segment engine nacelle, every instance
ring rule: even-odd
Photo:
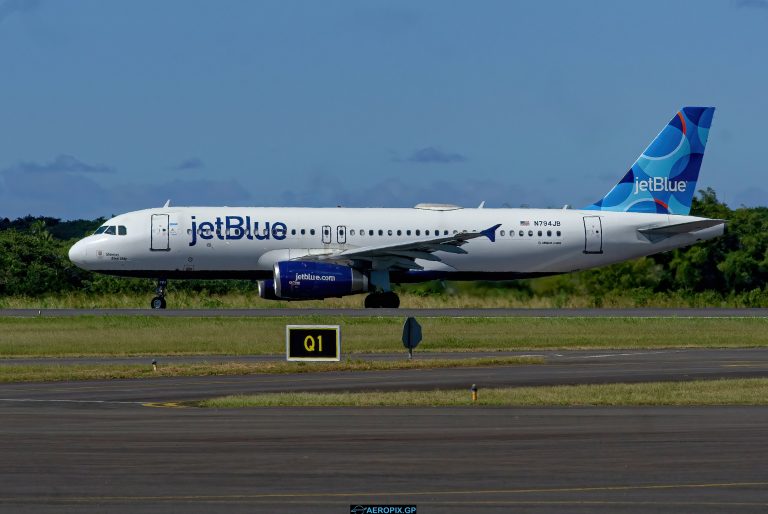
[[[310,261],[285,261],[274,264],[274,291],[277,297],[288,299],[322,299],[328,297],[339,297],[368,291],[368,279],[365,274],[348,266],[336,264]]]
[[[258,281],[258,294],[261,298],[271,300],[280,300],[281,298],[276,295],[274,285],[274,281],[270,279],[268,280],[262,280]]]

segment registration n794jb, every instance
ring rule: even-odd
[[[420,204],[412,208],[343,208],[181,207],[165,206],[118,215],[70,248],[69,259],[84,269],[120,276],[157,278],[158,284],[152,308],[166,308],[165,290],[169,279],[207,279],[230,278],[258,280],[259,294],[265,299],[295,300],[320,299],[368,292],[365,307],[399,307],[399,300],[391,284],[432,280],[502,280],[558,274],[597,267],[690,245],[723,234],[725,221],[688,216],[714,112],[714,107],[684,107],[675,115],[621,179],[602,199],[581,209],[520,209],[466,208],[444,204]]]

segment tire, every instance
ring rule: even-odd
[[[166,302],[164,298],[162,297],[154,297],[150,303],[150,307],[153,309],[165,309],[166,307]]]
[[[399,308],[400,302],[398,295],[392,291],[382,294],[380,302],[381,306],[385,308],[390,308],[395,309]]]
[[[364,304],[364,308],[381,308],[381,294],[373,293],[366,296]]]

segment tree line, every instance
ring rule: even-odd
[[[638,305],[646,299],[666,294],[693,299],[700,304],[733,304],[755,306],[768,306],[768,207],[741,207],[733,209],[717,199],[715,191],[710,188],[699,192],[692,202],[691,215],[728,220],[724,236],[685,248],[592,270],[546,278],[508,282],[479,282],[460,286],[460,290],[469,294],[508,294],[520,296],[552,296],[565,298],[576,295],[590,297],[594,305],[600,305],[605,298],[613,296],[631,296]],[[0,296],[25,296],[32,297],[80,292],[99,294],[135,292],[148,295],[153,289],[153,280],[125,279],[92,273],[78,268],[69,261],[66,253],[76,240],[94,231],[107,219],[63,221],[55,217],[27,217],[15,219],[0,219]],[[172,289],[218,293],[252,291],[255,285],[247,281],[172,281]],[[447,294],[452,288],[436,283],[403,287],[418,294]]]

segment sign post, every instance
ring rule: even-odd
[[[340,361],[340,354],[341,338],[339,325],[286,325],[286,357],[288,361]]]
[[[402,340],[403,344],[408,351],[409,359],[413,359],[413,349],[422,341],[422,332],[421,327],[414,317],[408,317],[403,327],[403,333]]]

